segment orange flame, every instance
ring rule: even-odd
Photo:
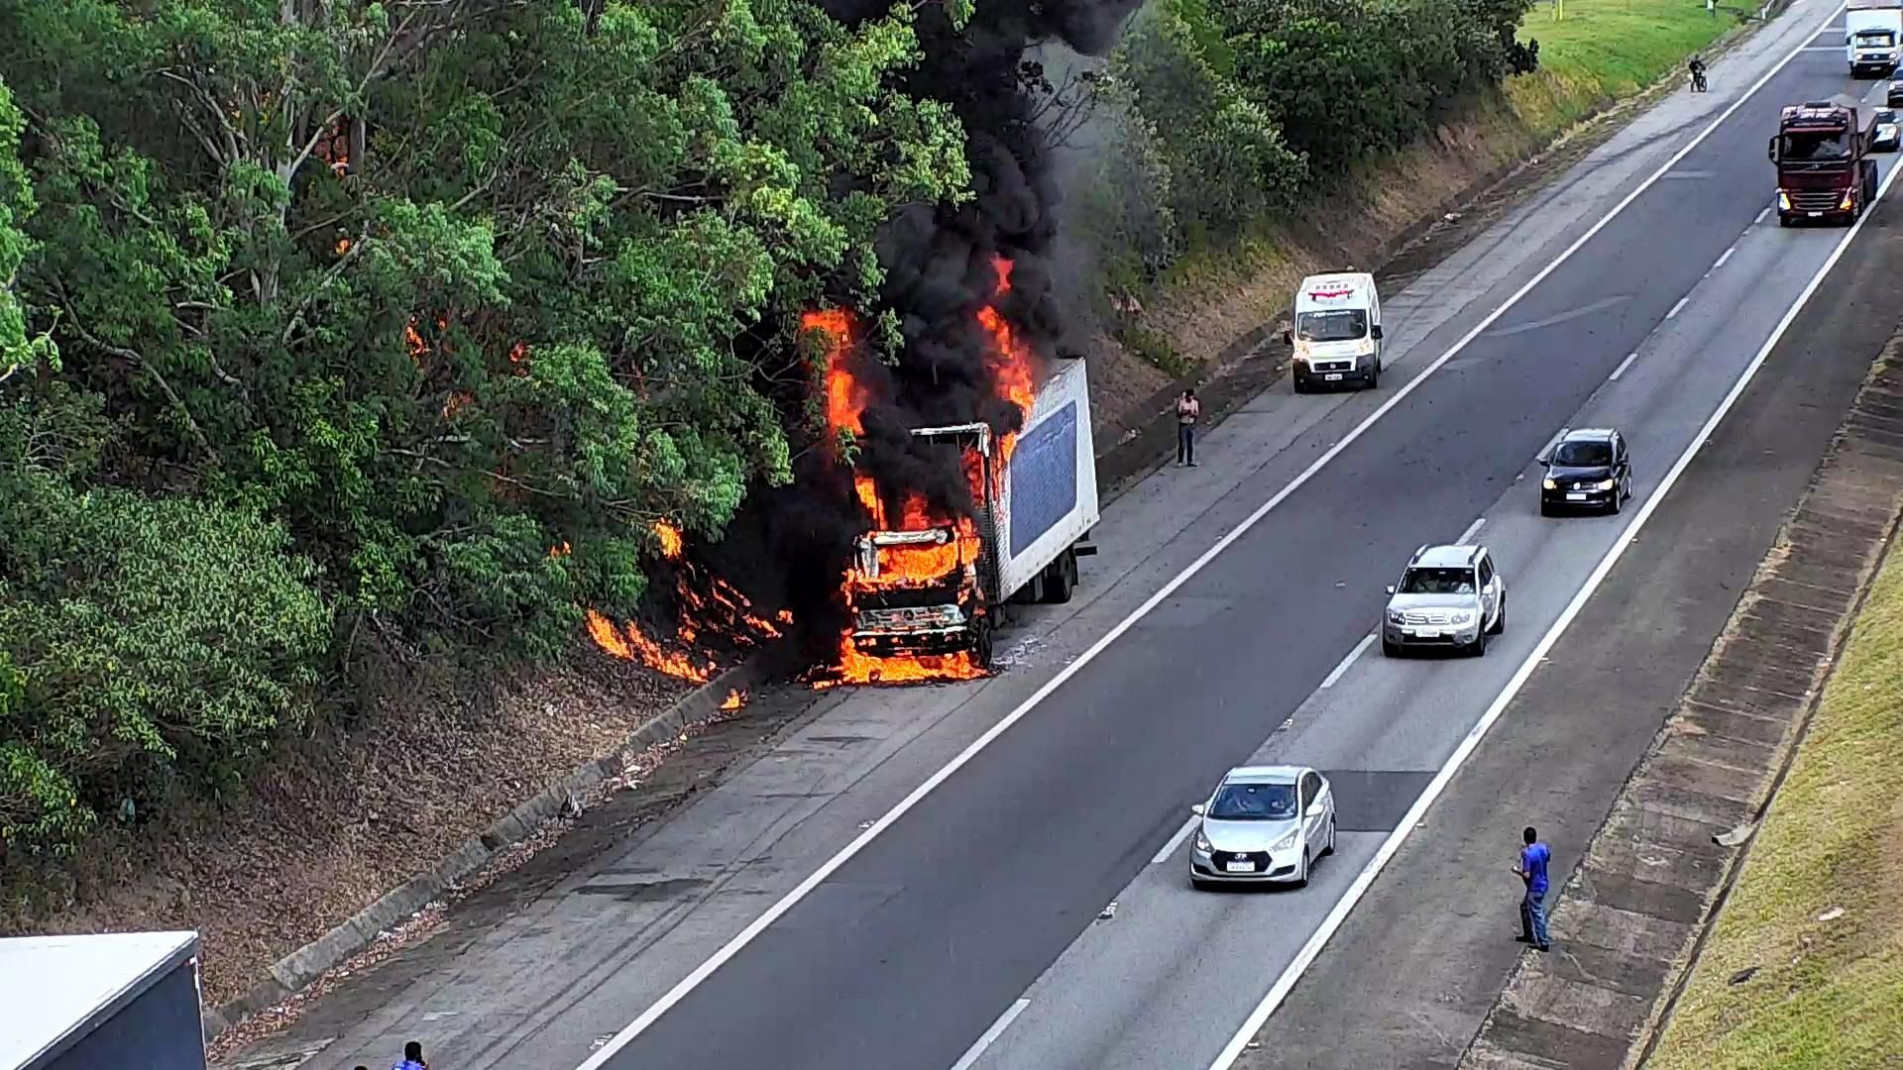
[[[684,540],[679,528],[665,519],[659,519],[654,522],[652,529],[659,541],[663,556],[671,560],[681,558],[684,548]]]
[[[846,365],[856,338],[857,326],[855,317],[848,310],[835,308],[802,314],[802,329],[822,332],[828,336],[827,364],[824,380],[826,392],[826,419],[828,429],[836,433],[843,430],[862,436],[861,416],[869,400],[869,392],[852,374]]]
[[[565,541],[558,545],[550,548],[547,556],[553,559],[557,559],[569,556],[572,553],[570,544]]]
[[[637,661],[658,672],[694,683],[704,683],[710,679],[715,666],[710,662],[697,661],[685,652],[667,650],[646,634],[633,621],[619,626],[593,609],[587,611],[587,626],[596,643],[606,652],[624,660]]]
[[[334,249],[336,255],[341,257],[349,251],[353,244],[351,238],[345,237],[338,240],[335,245]]]
[[[721,704],[720,709],[724,711],[738,710],[746,705],[749,696],[747,691],[735,688],[730,690],[729,695]]]

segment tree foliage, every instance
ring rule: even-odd
[[[1257,221],[1288,208],[1372,154],[1402,147],[1434,128],[1476,92],[1497,84],[1506,75],[1532,69],[1533,52],[1514,39],[1530,0],[1154,0],[1136,20],[1114,58],[1108,83],[1121,93],[1104,97],[1106,107],[1127,109],[1141,129],[1155,132],[1156,157],[1124,168],[1141,171],[1149,188],[1167,191],[1176,246],[1224,240]]]
[[[900,79],[919,58],[910,4],[848,29],[810,0],[709,4],[686,0],[398,0],[356,4],[308,0],[0,0],[0,74],[18,107],[0,98],[0,366],[0,503],[0,592],[13,595],[0,624],[0,816],[10,839],[69,842],[90,807],[116,806],[170,777],[216,778],[300,712],[316,679],[367,634],[406,649],[558,653],[572,642],[583,604],[629,614],[641,595],[657,517],[712,537],[732,518],[748,485],[790,477],[788,395],[805,392],[789,325],[824,292],[870,300],[881,280],[871,239],[896,205],[967,197],[963,131],[945,105],[905,95]],[[31,460],[84,411],[99,427],[60,446],[88,463],[50,465]]]

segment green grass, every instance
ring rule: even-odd
[[[1735,11],[1722,4],[1717,12],[1709,14],[1698,0],[1566,0],[1557,22],[1553,0],[1541,0],[1522,24],[1521,39],[1539,41],[1539,70],[1509,80],[1504,90],[1520,120],[1541,134],[1556,135],[1600,106],[1642,91],[1684,63],[1692,52],[1705,48],[1737,23]]]
[[[1897,1065],[1903,1058],[1903,779],[1897,775],[1903,764],[1903,552],[1889,554],[1786,780],[1778,792],[1647,1070],[1840,1070]],[[1739,971],[1756,966],[1759,971],[1738,985],[1729,982]]]

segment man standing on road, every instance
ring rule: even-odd
[[[1193,389],[1185,389],[1175,406],[1178,422],[1178,465],[1196,466],[1194,455],[1194,443],[1195,425],[1200,415],[1200,402],[1196,397]]]
[[[391,1070],[429,1070],[423,1059],[421,1042],[416,1041],[406,1042],[403,1060],[393,1066]]]
[[[1550,943],[1543,900],[1548,890],[1548,864],[1550,860],[1550,848],[1539,841],[1536,829],[1530,825],[1523,830],[1524,845],[1520,862],[1513,871],[1524,882],[1524,893],[1521,905],[1522,936],[1520,941],[1532,944],[1542,951],[1550,951]]]

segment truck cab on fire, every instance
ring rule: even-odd
[[[1777,212],[1781,227],[1808,220],[1826,220],[1850,224],[1876,199],[1878,165],[1870,155],[1875,131],[1875,113],[1850,97],[1783,107],[1777,134],[1768,141],[1768,156],[1777,167]],[[1868,125],[1859,122],[1867,112]]]

